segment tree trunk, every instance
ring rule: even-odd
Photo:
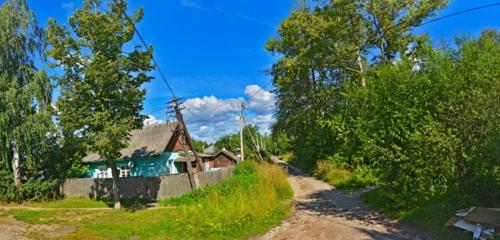
[[[117,209],[121,209],[120,194],[118,183],[119,179],[119,173],[117,167],[116,169],[116,164],[117,163],[113,162],[109,165],[111,165],[112,174],[113,186],[113,190],[114,198],[113,196],[114,202],[114,208]]]
[[[359,68],[361,79],[361,86],[364,87],[366,86],[366,80],[364,74],[364,70],[361,56],[361,52],[359,48],[357,48],[357,63]]]
[[[12,145],[12,150],[13,154],[12,163],[13,177],[15,186],[17,187],[21,184],[20,167],[20,163],[19,150],[18,150],[16,142],[13,142]]]

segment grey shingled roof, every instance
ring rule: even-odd
[[[135,158],[156,156],[162,154],[165,150],[170,140],[171,139],[178,124],[176,123],[166,123],[164,124],[158,124],[149,126],[145,126],[143,129],[133,130],[130,137],[129,144],[127,148],[121,150],[122,158]],[[81,161],[85,163],[90,163],[104,161],[97,153],[90,153],[85,158]]]

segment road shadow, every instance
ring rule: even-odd
[[[376,211],[372,209],[361,201],[361,195],[366,192],[375,189],[375,187],[368,187],[353,192],[349,192],[334,188],[323,190],[314,191],[303,198],[292,201],[296,210],[304,210],[312,214],[320,216],[326,216],[341,217],[350,220],[360,221],[368,227],[366,228],[359,228],[359,230],[370,236],[374,239],[404,239],[421,240],[430,239],[422,234],[412,227],[395,220],[387,215]],[[303,177],[310,177],[302,170],[289,165],[288,170],[290,176]],[[382,232],[369,228],[373,225],[380,225],[385,227],[389,232]]]

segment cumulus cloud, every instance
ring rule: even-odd
[[[248,85],[245,90],[246,98],[233,98],[223,99],[212,96],[207,96],[199,98],[195,98],[187,99],[183,104],[186,109],[184,113],[185,120],[192,135],[197,138],[209,142],[213,142],[225,135],[238,132],[240,127],[239,118],[240,103],[243,101],[247,110],[248,123],[253,124],[258,126],[262,133],[270,133],[269,126],[274,120],[273,115],[275,98],[273,94],[257,85]]]
[[[275,108],[275,99],[274,95],[270,92],[263,89],[259,86],[254,84],[252,85],[248,85],[245,90],[245,94],[248,96],[249,100],[247,107],[250,110],[260,115],[265,115],[269,114],[273,112]]]
[[[238,116],[240,101],[242,100],[233,98],[227,99],[220,99],[214,96],[206,96],[202,98],[195,98],[189,99],[184,102],[184,107],[187,109],[184,112],[184,116],[190,130],[195,137],[205,141],[212,142],[221,136],[231,133],[238,129]]]
[[[164,121],[156,119],[154,116],[150,115],[148,115],[146,119],[145,119],[143,123],[144,123],[145,126],[155,125],[157,124],[164,123]]]

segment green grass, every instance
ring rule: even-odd
[[[227,180],[221,184],[208,187],[171,200],[161,201],[161,205],[178,206],[177,208],[161,209],[151,209],[132,212],[123,210],[92,211],[88,210],[47,210],[43,211],[25,210],[12,210],[2,214],[14,216],[18,220],[31,224],[48,224],[71,225],[76,227],[76,231],[60,237],[60,239],[129,239],[133,237],[137,239],[245,239],[265,232],[288,216],[290,208],[289,198],[293,195],[284,173],[280,168],[267,164],[258,164],[248,161],[237,166],[234,177]]]
[[[449,240],[460,240],[471,239],[471,234],[458,229],[444,226],[449,219],[453,216],[456,210],[464,207],[464,205],[453,196],[443,196],[428,202],[420,207],[408,210],[402,210],[398,211],[391,209],[391,207],[387,205],[387,201],[385,201],[380,189],[374,189],[362,195],[362,200],[374,208],[379,210],[414,226],[418,229],[437,239]]]
[[[54,208],[66,208],[70,209],[75,208],[107,208],[109,207],[109,203],[102,201],[93,200],[85,198],[75,198],[71,197],[73,198],[66,198],[58,200],[43,202],[27,202],[23,204],[23,205],[31,207]]]
[[[52,211],[41,211],[21,210],[15,210],[8,212],[8,215],[12,215],[17,220],[22,221],[26,223],[35,225],[40,224],[54,224],[61,223],[53,216],[58,213],[56,213]]]

